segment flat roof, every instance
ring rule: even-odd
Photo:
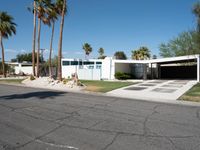
[[[155,63],[161,64],[172,63],[179,63],[184,62],[188,61],[186,62],[190,62],[194,60],[195,60],[200,57],[200,55],[188,55],[186,56],[173,57],[165,58],[156,59],[146,60],[118,60],[114,59],[113,61],[116,63],[136,63],[140,64]]]
[[[104,59],[80,59],[66,58],[62,58],[62,61],[96,61],[94,62],[98,61],[102,61],[110,59],[111,60],[115,62],[113,63],[124,63],[135,64],[133,63],[142,64],[154,63],[161,64],[174,63],[191,62],[195,61],[196,59],[200,57],[200,55],[198,54],[194,55],[180,56],[176,57],[162,58],[157,59],[141,60],[126,60],[112,59],[112,57],[107,57]]]

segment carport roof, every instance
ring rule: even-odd
[[[193,61],[200,57],[200,55],[188,55],[186,56],[173,57],[167,58],[154,59],[150,60],[114,60],[115,63],[129,63],[127,64],[136,63],[140,64],[155,63],[161,64],[172,63],[176,63],[189,62]]]
[[[172,63],[179,63],[186,62],[190,62],[197,59],[198,57],[199,59],[199,55],[189,55],[185,56],[181,56],[177,57],[166,58],[156,59],[150,60],[149,64],[150,63],[157,63],[161,64]]]

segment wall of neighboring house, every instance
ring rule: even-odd
[[[15,70],[15,74],[18,74],[23,73],[27,75],[31,75],[32,73],[32,65],[25,64],[21,63],[18,63],[13,65],[11,64],[9,65],[13,66],[14,70]]]
[[[20,67],[15,67],[15,73],[18,74],[23,73],[28,75],[32,74],[32,66],[24,66]]]

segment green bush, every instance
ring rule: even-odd
[[[32,74],[30,77],[31,82],[33,80],[35,80],[35,78]]]
[[[116,72],[115,74],[115,78],[119,80],[124,80],[133,78],[132,77],[132,75],[127,73],[120,72]]]
[[[63,84],[68,84],[66,83],[70,80],[65,78],[62,80]]]

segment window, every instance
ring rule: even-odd
[[[96,69],[101,69],[101,65],[96,65]]]
[[[95,64],[93,63],[95,62],[91,62],[87,61],[82,63],[85,65]]]
[[[63,66],[67,66],[71,64],[70,63],[69,61],[63,61]]]
[[[96,62],[96,64],[102,64],[102,62]]]
[[[71,65],[78,65],[78,61],[71,61]]]
[[[94,67],[95,66],[92,65],[88,66],[88,69],[94,69]]]

